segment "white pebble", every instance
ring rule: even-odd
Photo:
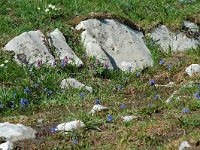
[[[196,73],[200,73],[200,65],[198,64],[194,64],[190,65],[190,66],[185,69],[187,70],[185,70],[188,75],[191,76]]]
[[[101,111],[109,109],[108,108],[99,104],[95,105],[94,105],[91,111],[89,112],[93,114],[96,112]]]
[[[76,121],[72,121],[64,123],[59,124],[56,128],[55,131],[71,131],[85,127],[85,125],[82,121],[78,120],[74,120]]]
[[[122,118],[124,122],[128,122],[139,117],[135,116],[123,116],[120,118]]]

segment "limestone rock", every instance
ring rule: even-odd
[[[72,121],[64,123],[59,124],[56,128],[55,131],[71,131],[85,127],[85,125],[82,121],[78,120],[74,120],[76,121]]]
[[[3,150],[12,150],[13,148],[13,144],[9,141],[6,142],[1,144],[0,145],[0,149]]]
[[[35,31],[33,31],[25,32],[14,38],[9,42],[7,43],[3,49],[9,51],[13,51],[15,54],[15,59],[18,63],[23,64],[35,64],[37,67],[39,61],[40,64],[41,62],[44,63],[51,64],[54,62],[54,58],[53,57],[50,53],[48,48],[47,47],[47,42],[45,37],[41,31],[39,30]]]
[[[0,123],[0,137],[5,137],[6,139],[7,140],[12,142],[25,139],[35,138],[36,131],[30,127],[25,126],[21,124],[12,124],[8,122],[3,122],[5,123]]]
[[[188,75],[191,76],[196,73],[200,73],[200,65],[198,64],[191,64],[190,66],[185,69],[187,70],[185,70]]]
[[[187,141],[183,141],[180,145],[178,149],[179,150],[184,150],[186,148],[191,147],[191,146]]]
[[[123,116],[120,118],[122,118],[124,122],[128,122],[139,117],[135,116]]]
[[[186,37],[187,36],[182,33],[174,33],[168,30],[168,28],[164,25],[162,25],[154,30],[150,35],[153,40],[157,45],[161,46],[162,49],[167,52],[171,49],[172,52],[179,51],[183,51],[192,48],[197,48],[199,44],[200,43],[196,40],[195,39]]]
[[[146,46],[143,40],[143,33],[137,30],[135,30],[114,20],[108,19],[99,20],[95,19],[89,19],[79,23],[76,27],[77,30],[85,30],[81,34],[82,41],[86,49],[86,53],[88,56],[95,57],[102,63],[109,65],[109,68],[113,68],[115,69],[119,68],[123,70],[135,71],[137,69],[142,68],[146,66],[151,66],[153,63],[149,49]]]
[[[94,114],[96,112],[101,111],[109,109],[108,108],[102,105],[98,104],[96,106],[95,104],[90,112],[92,114]]]
[[[59,60],[62,60],[67,57],[68,59],[68,63],[74,64],[78,66],[83,65],[83,63],[72,50],[66,42],[65,38],[59,29],[55,29],[53,32],[49,33],[50,41],[51,44],[55,47],[55,51],[56,55],[61,59]]]
[[[93,92],[93,88],[85,85],[85,84],[80,83],[80,82],[73,78],[69,78],[67,79],[63,79],[61,82],[61,86],[60,84],[62,90],[63,89],[71,87],[73,88],[82,89],[83,88],[92,93]]]
[[[199,32],[199,26],[194,23],[188,21],[184,21],[183,26],[184,24],[184,28],[191,32],[196,33],[194,32]]]

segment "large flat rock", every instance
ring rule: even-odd
[[[13,51],[15,54],[15,59],[18,63],[27,64],[36,64],[37,66],[37,62],[47,63],[48,64],[52,64],[54,61],[54,57],[51,55],[47,46],[47,42],[45,37],[41,31],[39,30],[35,31],[33,31],[25,32],[14,38],[9,42],[7,43],[3,49],[9,51]]]
[[[143,33],[137,30],[135,30],[129,27],[114,20],[108,19],[99,20],[95,19],[90,19],[80,22],[76,27],[76,29],[79,30],[83,29],[84,30],[81,34],[82,41],[86,49],[86,52],[88,56],[96,57],[100,62],[109,65],[110,68],[125,70],[133,71],[137,69],[142,68],[146,66],[151,66],[153,63],[149,49],[146,46],[143,40]]]
[[[195,38],[188,38],[185,34],[181,33],[176,33],[169,31],[167,27],[164,25],[161,26],[157,28],[151,33],[151,37],[155,43],[161,47],[164,51],[168,52],[170,50],[174,52],[179,51],[184,51],[189,49],[194,48],[194,49],[198,47],[199,41],[194,39]]]
[[[83,63],[77,56],[74,52],[69,46],[66,42],[65,38],[62,33],[61,33],[59,29],[55,29],[53,32],[49,33],[49,36],[51,40],[50,40],[52,44],[52,46],[54,46],[55,51],[56,55],[60,58],[60,60],[66,59],[67,58],[68,59],[68,63],[77,65],[78,66],[83,65]]]
[[[35,138],[36,131],[30,127],[25,126],[21,124],[13,124],[6,122],[2,123],[0,123],[0,137],[5,137],[6,139],[7,140],[12,142],[21,140]]]

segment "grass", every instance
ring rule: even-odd
[[[154,66],[134,73],[107,70],[97,64],[95,59],[90,59],[83,57],[84,49],[80,41],[79,33],[74,32],[72,28],[73,19],[79,16],[88,16],[91,12],[100,13],[111,13],[129,19],[138,24],[147,32],[159,24],[165,24],[172,30],[181,30],[181,24],[185,19],[194,20],[199,24],[199,10],[200,4],[198,1],[191,3],[181,3],[178,1],[162,1],[158,0],[152,1],[146,0],[142,1],[120,0],[113,0],[109,1],[105,0],[92,1],[86,0],[73,0],[75,1],[61,0],[38,1],[18,0],[14,1],[4,0],[0,2],[0,34],[0,46],[4,45],[15,36],[25,31],[39,29],[45,32],[58,28],[66,35],[66,40],[76,53],[84,62],[85,65],[81,68],[77,68],[73,66],[62,67],[58,64],[56,67],[50,68],[44,65],[38,69],[31,66],[19,66],[13,61],[11,53],[0,51],[0,64],[5,64],[0,69],[0,112],[0,122],[8,121],[14,123],[22,123],[30,126],[34,128],[38,131],[37,138],[33,140],[20,141],[15,144],[15,148],[32,149],[143,149],[172,149],[177,148],[181,141],[187,140],[194,145],[200,137],[199,111],[200,105],[200,101],[194,97],[195,92],[200,92],[198,85],[200,79],[198,75],[190,77],[184,74],[185,67],[193,63],[199,63],[199,56],[200,48],[181,53],[167,54],[160,51],[159,47],[154,45],[147,38],[147,44],[152,54]],[[79,119],[87,125],[85,129],[64,135],[61,133],[51,133],[50,129],[60,123],[70,121],[75,119]],[[82,82],[93,87],[95,92],[90,93],[82,89],[78,90],[74,89],[60,90],[60,83],[63,78],[73,77]],[[103,105],[107,106],[110,110],[93,115],[88,114],[98,97]],[[175,86],[171,88],[150,86],[148,82],[153,78],[157,84],[166,84],[170,81],[175,82]],[[120,118],[125,115],[135,115],[139,118],[125,124]],[[51,3],[60,8],[60,10],[49,13],[45,13],[46,5]],[[176,90],[181,89],[174,97],[172,102],[168,104],[165,103],[166,99]],[[29,103],[24,109],[20,102],[22,98],[27,99]],[[198,84],[193,84],[192,87],[182,87],[189,81],[194,81]],[[109,114],[113,117],[112,121],[108,123],[107,118]],[[158,65],[161,59],[165,60],[164,65]],[[126,106],[123,110],[119,106],[123,104]],[[38,123],[38,119],[43,119],[43,123]],[[167,69],[167,65],[171,65],[171,70]],[[74,144],[72,143],[78,138],[78,143]],[[136,76],[137,72],[140,72],[140,76]],[[182,112],[187,108],[189,112]],[[158,94],[158,98],[154,99],[156,94]],[[80,97],[81,92],[85,95]]]

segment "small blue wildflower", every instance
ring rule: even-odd
[[[27,87],[24,89],[24,93],[27,94],[31,94],[31,90]]]
[[[153,107],[153,105],[151,102],[149,105],[148,103],[148,107],[151,107],[149,108]]]
[[[172,65],[170,64],[168,65],[167,66],[167,70],[170,71],[172,67]]]
[[[138,72],[135,74],[137,75],[135,76],[139,78],[141,74],[142,73]]]
[[[82,91],[79,95],[82,99],[85,95]]]
[[[182,112],[185,113],[189,113],[190,112],[189,109],[185,108],[183,108]]]
[[[159,97],[157,93],[154,97],[154,98],[156,101]]]
[[[108,118],[108,122],[111,122],[113,118],[112,119],[112,115],[108,115],[107,120]]]
[[[117,88],[118,91],[122,89],[122,86],[120,85],[118,85]]]
[[[163,60],[162,58],[159,62],[160,65],[163,65],[165,62],[164,58]]]
[[[53,94],[53,91],[49,90],[48,92],[47,90],[47,95],[50,96]]]
[[[10,107],[13,108],[15,107],[15,102],[13,101],[11,101],[11,103]]]
[[[64,59],[61,60],[61,67],[64,67],[62,68],[66,67],[67,63],[68,65],[68,59],[66,55],[64,58]]]
[[[78,139],[74,139],[72,142],[72,144],[77,144],[78,143]]]
[[[29,101],[27,99],[23,98],[21,98],[20,103],[22,106],[22,108],[26,108],[29,104]]]
[[[156,83],[154,79],[151,79],[150,82],[150,86],[156,85],[154,84]]]
[[[51,133],[55,133],[56,132],[56,128],[51,128],[50,131]]]
[[[100,99],[96,99],[95,102],[95,104],[100,104]]]
[[[194,94],[194,97],[198,99],[199,100],[200,100],[200,96],[198,92]]]
[[[125,109],[127,107],[123,104],[122,104],[118,107],[121,109]]]

